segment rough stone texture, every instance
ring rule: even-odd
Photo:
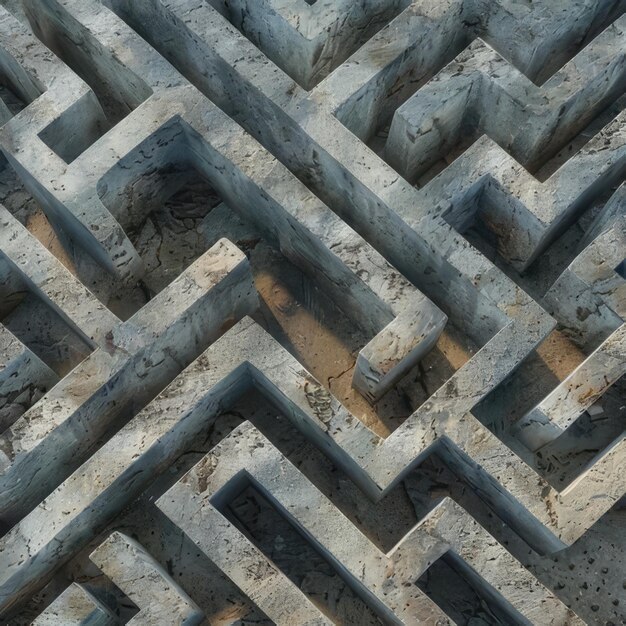
[[[192,626],[201,623],[203,615],[199,608],[156,561],[151,557],[139,543],[121,533],[115,532],[91,554],[91,559],[141,610],[127,623],[136,625],[158,623],[174,623]]]
[[[119,623],[113,612],[99,601],[86,589],[77,583],[72,583],[65,591],[34,620],[34,626],[52,626],[77,624],[88,624],[92,626],[110,626]]]
[[[491,584],[503,598],[492,598],[494,610],[502,620],[527,620],[533,623],[581,623],[561,602],[536,582],[501,546],[450,500],[445,499],[388,553],[381,553],[305,478],[250,424],[233,431],[229,438],[205,457],[181,481],[159,499],[157,504],[275,622],[315,623],[325,621],[322,616],[307,608],[300,593],[291,589],[281,573],[225,519],[220,515],[219,507],[225,491],[242,489],[241,482],[248,481],[305,532],[326,558],[341,565],[358,594],[369,601],[387,623],[404,623],[417,621],[447,623],[446,615],[413,583],[432,563],[448,552],[453,552],[484,583]],[[507,613],[504,607],[507,601],[517,611]],[[235,545],[234,549],[225,552],[219,545]]]
[[[465,624],[626,624],[625,534],[626,304],[626,1],[610,0],[0,0],[0,619],[5,624]]]

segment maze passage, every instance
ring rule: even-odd
[[[0,622],[4,624],[304,624],[614,625],[626,621],[625,499],[626,421],[626,3],[622,0],[357,0],[0,0]]]

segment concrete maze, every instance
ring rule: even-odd
[[[209,624],[213,625],[424,624],[561,626],[626,624],[626,40],[626,0],[0,0],[0,623],[10,625]]]

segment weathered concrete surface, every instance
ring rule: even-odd
[[[199,608],[156,561],[152,558],[138,542],[120,533],[114,533],[91,554],[91,559],[141,610],[127,623],[135,626],[164,623],[180,624],[186,626],[193,626],[201,623],[204,616]]]
[[[0,5],[0,476],[0,616],[11,625],[51,618],[84,620],[99,609],[124,623],[201,620],[211,623],[458,623],[615,624],[625,620],[623,534],[625,380],[624,90],[626,79],[623,0],[577,0],[523,3],[508,0],[208,1],[192,0],[3,0]]]
[[[305,616],[303,598],[289,589],[289,582],[244,536],[236,537],[238,531],[219,511],[228,504],[229,495],[241,488],[241,482],[249,481],[259,490],[267,494],[276,507],[289,517],[330,560],[341,564],[345,575],[388,624],[449,623],[444,613],[413,583],[431,563],[451,551],[475,572],[482,584],[491,585],[509,603],[515,611],[508,613],[498,609],[499,601],[494,593],[494,611],[502,621],[524,619],[536,624],[577,624],[582,622],[539,584],[491,537],[459,507],[449,500],[444,500],[387,554],[382,554],[302,475],[250,424],[236,430],[158,501],[158,506],[184,529],[187,533],[277,624],[289,624],[296,613],[298,624],[317,620]],[[260,584],[258,571],[268,571]],[[235,549],[223,549],[227,545],[236,545]]]
[[[77,583],[73,583],[33,622],[34,626],[57,626],[61,624],[69,626],[74,625],[112,626],[119,623],[112,611],[100,602],[86,589]]]

